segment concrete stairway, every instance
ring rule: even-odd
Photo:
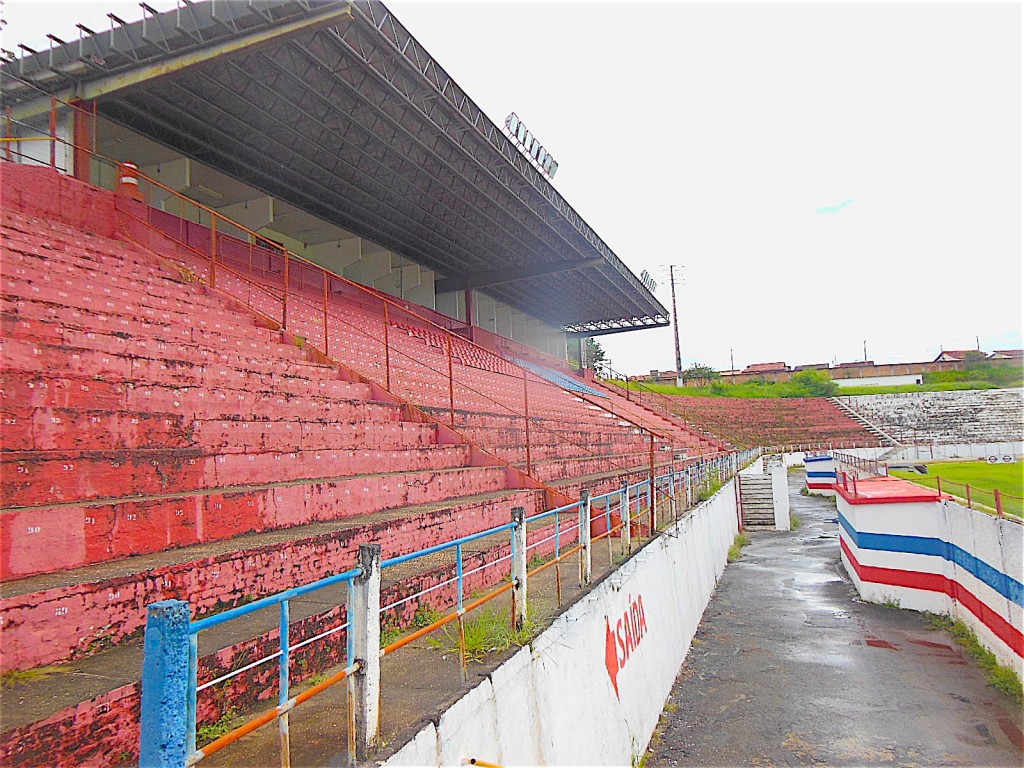
[[[849,398],[832,397],[828,399],[832,402],[852,419],[861,424],[870,432],[893,447],[899,447],[900,443],[879,426],[866,418],[862,414],[855,410],[846,402]]]
[[[766,474],[739,474],[742,517],[744,527],[757,528],[775,528],[775,516],[771,477]]]

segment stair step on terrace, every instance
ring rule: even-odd
[[[313,380],[323,378],[338,378],[340,374],[334,366],[297,359],[273,358],[236,353],[232,351],[216,352],[186,345],[134,344],[114,336],[85,340],[91,347],[42,343],[14,338],[4,338],[0,343],[6,370],[44,371],[51,374],[96,375],[123,381],[150,381],[187,383],[191,385],[215,385],[221,381],[261,376],[275,376],[280,378]]]
[[[170,319],[140,319],[137,314],[75,307],[27,298],[0,295],[0,309],[5,326],[15,333],[21,332],[27,338],[32,338],[32,333],[45,332],[51,338],[57,331],[41,329],[44,323],[56,329],[66,328],[131,337],[139,336],[169,343],[204,341],[209,344],[216,338],[235,345],[242,341],[258,344],[281,344],[283,340],[281,331],[254,323],[246,323],[244,318],[229,322],[225,319],[212,323],[208,314],[171,315]],[[230,313],[224,313],[224,318],[230,317]]]
[[[0,472],[7,478],[0,492],[0,505],[7,507],[38,506],[57,503],[74,503],[129,495],[148,496],[165,493],[172,489],[206,490],[259,483],[270,477],[292,480],[310,480],[348,476],[462,468],[469,462],[470,448],[465,445],[428,445],[395,449],[306,451],[298,450],[257,453],[212,453],[208,447],[119,451],[5,451],[0,454]]]
[[[86,350],[125,357],[154,359],[166,362],[208,364],[212,361],[243,366],[245,370],[260,371],[275,371],[281,363],[296,364],[300,368],[334,370],[332,366],[308,361],[307,351],[294,344],[284,344],[281,340],[260,342],[246,339],[241,335],[234,338],[211,334],[192,334],[192,338],[166,339],[151,330],[145,334],[134,334],[113,330],[98,332],[28,321],[7,322],[4,317],[4,338],[26,345],[47,346],[60,346],[78,350]]]
[[[429,446],[436,441],[437,427],[428,423],[389,421],[359,421],[343,422],[325,419],[283,420],[200,419],[169,412],[158,413],[124,410],[85,410],[43,407],[37,408],[13,406],[5,403],[0,407],[4,432],[3,451],[117,451],[147,449],[199,448],[212,453],[256,453],[301,450],[390,449]]]
[[[230,538],[248,533],[267,531],[373,513],[506,489],[506,469],[499,467],[459,467],[455,468],[283,481],[265,484],[167,492],[146,497],[124,496],[94,499],[86,502],[0,509],[0,578],[10,579],[119,559],[129,556]]]
[[[24,668],[61,663],[59,675],[34,680],[13,692],[22,706],[5,707],[3,729],[35,721],[139,679],[142,657],[140,636],[145,620],[145,605],[160,599],[189,599],[196,617],[344,571],[356,564],[359,543],[380,542],[385,559],[507,523],[512,506],[525,506],[528,516],[542,511],[543,491],[506,490],[350,518],[342,522],[316,524],[127,559],[122,561],[0,584],[0,611],[5,619],[5,659],[20,659]],[[279,620],[277,609],[267,609],[199,635],[201,657],[275,629]],[[292,624],[345,603],[344,587],[334,587],[316,591],[291,602]],[[400,570],[407,576],[434,568],[437,564],[415,559]],[[387,569],[389,585],[400,575],[398,569]]]
[[[108,314],[78,311],[64,312],[58,311],[58,305],[24,300],[16,302],[4,298],[0,316],[5,336],[51,343],[66,343],[77,347],[108,341],[107,337],[116,338],[126,342],[173,345],[189,344],[197,347],[215,351],[255,354],[278,354],[283,357],[303,360],[306,352],[295,344],[285,341],[282,332],[253,325],[233,330],[216,330],[166,323],[151,323],[123,315],[116,318]]]
[[[207,287],[200,285],[188,290],[182,282],[174,283],[181,294],[178,298],[161,298],[144,287],[139,290],[87,288],[72,281],[47,276],[34,277],[23,268],[19,269],[26,274],[3,274],[2,293],[8,297],[54,304],[63,304],[73,309],[101,311],[132,316],[158,318],[166,321],[185,322],[187,316],[201,316],[206,323],[220,322],[227,323],[240,321],[225,306],[227,299],[218,295],[206,296]]]
[[[2,371],[0,375],[0,399],[3,403],[35,408],[67,408],[87,410],[128,410],[143,413],[164,412],[211,419],[239,419],[283,421],[312,418],[340,421],[399,421],[406,412],[405,406],[397,403],[371,400],[369,385],[337,379],[321,379],[311,382],[298,393],[282,392],[270,383],[248,381],[244,389],[224,387],[186,387],[145,382],[112,382],[96,377],[50,377],[42,372]]]

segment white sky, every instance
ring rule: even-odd
[[[864,341],[875,362],[931,359],[944,349],[974,348],[1022,347],[1021,4],[717,3],[464,3],[392,2],[388,6],[496,123],[515,110],[561,165],[554,186],[636,274],[647,268],[659,281],[658,297],[670,308],[666,264],[684,265],[685,283],[677,288],[683,361],[728,369],[732,348],[737,366],[779,359],[791,364],[862,359]],[[73,40],[75,21],[104,30],[107,10],[133,21],[142,15],[137,3],[6,1],[3,47],[45,44],[45,31]],[[671,329],[601,337],[615,367],[630,373],[675,368]],[[855,200],[836,214],[815,210]]]

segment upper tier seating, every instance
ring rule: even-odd
[[[854,396],[840,397],[840,401],[867,420],[877,425],[902,444],[976,444],[1020,441],[1024,424],[1024,389],[994,389]]]
[[[715,449],[692,434],[660,435],[657,418],[650,413],[613,415],[598,396],[587,402],[584,393],[573,392],[433,324],[444,320],[432,312],[333,277],[325,288],[323,272],[293,260],[288,266],[288,328],[352,369],[424,409],[496,457],[551,485],[561,485],[581,475],[607,474],[611,485],[619,485],[618,476],[649,468],[650,430],[656,432],[657,464],[667,463],[677,447],[692,456]],[[283,256],[224,236],[218,239],[217,285],[270,317],[281,317],[285,267]],[[208,229],[157,218],[161,229],[194,245],[197,252],[184,256],[190,270],[208,278],[209,264],[203,256],[207,249]]]
[[[741,398],[678,396],[666,396],[674,413],[741,447],[827,444],[851,446],[856,445],[876,445],[879,439],[825,398]]]

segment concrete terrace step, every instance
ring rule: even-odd
[[[469,447],[464,445],[428,445],[395,449],[353,450],[296,450],[259,453],[255,452],[215,453],[207,446],[178,449],[139,449],[120,451],[5,451],[0,454],[0,470],[6,479],[0,493],[0,504],[6,508],[82,502],[127,496],[149,496],[180,488],[198,491],[259,483],[269,477],[292,481],[417,471],[462,468],[469,462]]]
[[[48,377],[42,373],[3,371],[0,375],[0,398],[4,403],[33,408],[68,408],[88,411],[105,410],[127,410],[142,413],[174,413],[201,419],[257,420],[282,421],[309,419],[337,421],[400,421],[406,413],[406,407],[397,403],[370,400],[370,386],[338,379],[313,381],[299,393],[285,392],[273,388],[273,382],[249,382],[246,389],[231,388],[220,385],[211,388],[168,385],[143,382],[110,382],[100,377]]]
[[[101,451],[200,447],[218,453],[345,449],[393,449],[431,445],[436,441],[437,428],[431,423],[387,421],[283,420],[200,419],[169,412],[156,413],[133,410],[90,410],[22,407],[3,404],[1,408],[4,433],[3,451]]]
[[[293,360],[282,357],[268,359],[262,356],[210,350],[192,345],[152,343],[97,334],[90,339],[72,333],[63,335],[71,339],[63,344],[49,344],[15,338],[3,338],[1,347],[5,368],[9,370],[35,371],[44,370],[51,374],[98,375],[123,381],[150,380],[165,383],[170,381],[209,385],[221,380],[259,376],[274,376],[299,379],[336,378],[340,376],[336,367],[300,360],[302,350]]]
[[[459,467],[442,469],[322,478],[171,492],[144,497],[97,498],[88,502],[41,505],[1,510],[0,521],[0,577],[9,580],[206,542],[230,539],[243,534],[329,521],[506,489],[506,469],[499,467]]]
[[[253,353],[269,353],[281,347],[282,354],[293,356],[292,348],[303,353],[296,345],[285,342],[282,332],[254,325],[231,329],[223,328],[216,330],[163,322],[153,323],[136,319],[132,316],[67,309],[57,304],[46,302],[3,297],[0,307],[0,320],[3,324],[4,335],[38,341],[63,343],[69,332],[90,333],[96,336],[108,335],[124,339],[143,339],[153,343],[176,344],[187,343],[209,348],[234,348]]]
[[[4,728],[41,719],[61,709],[98,696],[128,682],[137,680],[141,669],[141,632],[146,603],[175,596],[190,601],[196,617],[238,602],[251,600],[346,570],[355,563],[359,543],[380,542],[384,558],[402,554],[508,522],[512,506],[524,506],[529,516],[542,510],[542,491],[503,491],[347,520],[340,524],[305,526],[271,534],[245,536],[220,545],[209,545],[135,558],[117,563],[2,584],[2,611],[5,618],[5,659],[21,658],[28,667],[71,660],[58,677],[35,680],[17,692],[24,701],[24,711],[5,708]],[[277,626],[278,611],[268,609],[200,635],[200,657],[269,632]],[[345,602],[344,588],[319,590],[291,603],[292,626]],[[413,560],[402,569],[406,577],[437,567],[434,563]],[[400,575],[397,569],[388,569],[389,584]],[[64,627],[54,627],[56,613]],[[496,544],[485,540],[478,550]],[[40,645],[41,635],[50,641]]]

